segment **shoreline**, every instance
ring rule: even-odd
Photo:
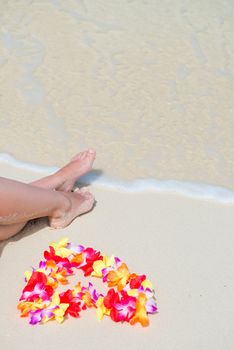
[[[109,178],[101,173],[103,172],[95,169],[85,176],[81,177],[79,183],[82,184],[91,183],[99,187],[117,191],[123,191],[129,193],[138,193],[150,191],[158,193],[173,193],[187,197],[201,199],[226,204],[234,204],[234,191],[225,187],[197,182],[185,181],[180,181],[172,179],[158,180],[149,178],[141,179],[137,179],[129,181],[122,181],[117,179]],[[58,170],[58,167],[50,167],[43,165],[21,161],[6,153],[0,153],[0,166],[6,166],[11,167],[14,174],[14,169],[32,172],[32,174],[39,174],[42,176],[48,175]],[[2,175],[4,178],[4,170]]]

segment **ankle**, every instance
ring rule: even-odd
[[[53,212],[51,216],[51,218],[58,219],[65,216],[70,211],[72,207],[72,203],[71,200],[67,194],[59,191],[57,191],[58,197],[57,206]]]

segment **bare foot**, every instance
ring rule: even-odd
[[[72,190],[77,179],[91,170],[92,168],[93,163],[96,157],[96,153],[93,149],[88,149],[88,150],[81,152],[71,159],[70,163],[69,163],[58,171],[55,175],[59,176],[61,182],[59,186],[56,188],[60,191],[68,192]]]
[[[96,156],[96,152],[92,149],[88,149],[88,150],[81,152],[71,159],[69,163],[53,174],[32,182],[29,184],[41,188],[49,189],[58,190],[66,192],[70,192],[73,188],[75,183],[79,177],[91,170],[94,161]]]
[[[94,199],[93,195],[89,192],[83,189],[82,190],[78,190],[75,192],[63,193],[63,195],[67,197],[69,199],[70,203],[70,208],[67,210],[54,217],[50,217],[49,220],[49,224],[51,228],[58,229],[63,228],[67,226],[78,216],[87,212],[91,210],[94,204]]]

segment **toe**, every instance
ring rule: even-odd
[[[96,155],[96,151],[93,149],[89,149],[88,151],[90,155]]]
[[[88,192],[86,187],[82,187],[84,188],[79,189],[74,192],[76,194],[80,197],[82,197],[84,201],[88,201],[87,200],[89,201],[93,199],[94,198],[92,194],[89,191]]]
[[[85,159],[87,155],[87,151],[88,152],[86,149],[85,151],[83,151],[78,154],[78,158],[74,159],[77,160],[81,160],[81,161]]]
[[[82,160],[87,152],[88,151],[84,151],[80,152],[74,156],[71,160],[71,161]]]
[[[88,150],[86,150],[82,152],[81,155],[81,159],[84,160],[88,155]]]
[[[83,151],[74,156],[71,160],[71,161],[75,161],[79,160],[81,161],[85,159],[86,158],[88,158],[95,159],[96,155],[96,151],[93,149],[89,149],[84,151]]]
[[[92,198],[93,197],[91,193],[88,191],[86,190],[88,189],[83,188],[79,190],[79,195],[80,195],[86,200],[88,200]]]

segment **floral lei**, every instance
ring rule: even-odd
[[[143,326],[148,326],[149,322],[148,318],[148,314],[156,313],[157,309],[154,292],[151,282],[147,279],[145,275],[139,275],[129,272],[127,265],[118,258],[113,256],[109,257],[92,248],[85,248],[80,245],[74,245],[65,238],[56,243],[52,242],[49,247],[49,251],[44,251],[44,259],[39,264],[39,268],[25,272],[26,285],[23,290],[17,307],[21,312],[21,317],[29,317],[29,323],[33,325],[54,319],[60,323],[63,322],[65,316],[79,317],[80,311],[92,307],[96,308],[96,314],[99,321],[106,315],[110,316],[113,321],[118,322],[128,322],[132,325],[138,322]],[[81,286],[80,282],[72,289],[68,289],[64,292],[60,293],[56,290],[59,284],[68,284],[67,276],[73,275],[74,268],[82,270],[85,276],[92,276],[102,278],[102,282],[107,282],[109,289],[106,295],[97,292],[97,291],[90,282],[87,287]]]

